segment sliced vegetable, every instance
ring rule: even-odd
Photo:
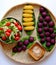
[[[9,32],[5,32],[6,36],[10,36],[10,33]]]
[[[16,41],[20,39],[21,38],[17,36],[16,38],[15,36],[15,39]]]
[[[0,30],[3,30],[3,28],[0,28]]]
[[[18,22],[14,22],[15,26],[18,26]]]
[[[4,40],[6,40],[6,36],[2,36],[2,40],[6,41]]]
[[[8,22],[7,21],[6,26],[10,26],[10,24],[12,23]]]
[[[15,37],[19,36],[20,38],[20,34],[18,32],[17,34],[16,32]]]
[[[10,29],[8,29],[5,31],[11,33],[12,30]]]
[[[17,28],[18,26],[18,30],[22,31],[22,26],[18,25]]]

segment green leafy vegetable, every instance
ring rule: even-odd
[[[16,54],[16,52],[12,52],[12,56]]]
[[[28,43],[27,49],[31,47],[34,43],[30,43],[29,45]]]
[[[28,36],[21,38],[20,42],[21,40],[23,42],[25,40],[29,39],[29,36]]]

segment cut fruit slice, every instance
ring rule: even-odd
[[[32,5],[26,5],[26,7],[25,5],[23,9],[29,10],[34,9]]]
[[[33,18],[23,18],[23,21],[33,21]]]
[[[34,26],[26,26],[28,27],[24,27],[24,30],[28,31],[33,30],[34,30]]]
[[[23,13],[30,13],[30,14],[34,12],[31,10],[23,10]]]
[[[29,17],[27,18],[34,17],[32,16],[34,15],[25,13],[24,12],[23,17]]]
[[[30,26],[34,25],[34,22],[28,22],[30,23],[26,22],[22,24],[25,26]]]

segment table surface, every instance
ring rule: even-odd
[[[27,2],[38,3],[47,7],[54,15],[55,17],[56,15],[56,10],[55,12],[56,6],[56,0],[19,0],[21,1],[17,0],[0,0],[0,21],[1,19],[6,12],[12,7],[15,5],[20,4]],[[0,44],[0,65],[23,65],[23,64],[15,62],[7,57],[4,53],[2,48]],[[41,65],[55,65],[56,63],[56,48],[51,55],[43,61],[40,63],[35,63],[31,65],[38,65],[36,64]]]

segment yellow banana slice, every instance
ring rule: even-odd
[[[23,16],[24,17],[33,17],[33,15],[32,14],[28,14],[24,13]]]
[[[28,27],[24,27],[24,30],[28,31],[33,30],[34,30],[34,26],[26,26]]]
[[[23,21],[27,22],[28,21],[29,22],[33,20],[33,18],[23,18]]]
[[[25,5],[23,9],[29,10],[34,9],[33,6],[29,5],[26,5],[26,7]]]
[[[29,22],[25,22],[24,21],[23,26],[30,26],[34,25],[34,22],[31,22],[27,23]]]
[[[23,10],[23,13],[28,13],[32,14],[34,12],[31,10]]]

